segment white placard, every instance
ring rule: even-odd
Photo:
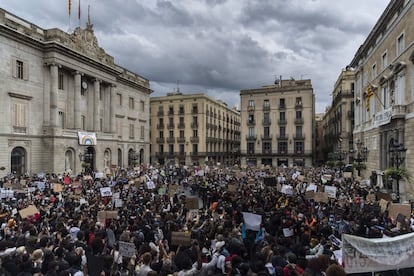
[[[136,248],[134,243],[125,242],[123,241],[119,241],[119,251],[122,256],[127,257],[132,257],[135,253],[136,255]]]
[[[112,196],[112,192],[110,187],[102,187],[104,188],[100,188],[100,190],[101,196],[105,197],[108,196]]]
[[[328,195],[329,198],[336,198],[337,187],[333,186],[325,186],[325,191]]]
[[[260,215],[255,214],[246,212],[243,212],[243,218],[245,226],[247,230],[259,231],[262,220],[262,216]]]

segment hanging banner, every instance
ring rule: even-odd
[[[343,261],[346,273],[356,273],[373,272],[393,270],[404,268],[413,267],[414,261],[414,233],[411,233],[390,238],[381,238],[369,239],[346,234],[342,235],[342,239],[343,245],[342,249]]]
[[[78,132],[79,145],[96,145],[97,143],[96,133],[92,132]]]

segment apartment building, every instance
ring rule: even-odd
[[[155,97],[151,97],[150,101],[151,109],[151,162],[160,164],[171,165],[201,165],[199,166],[220,164],[227,165],[231,165],[239,163],[240,137],[240,114],[238,110],[229,107],[222,101],[213,99],[205,94],[185,94],[178,92],[174,93],[170,93],[165,96]]]
[[[259,166],[265,165],[276,166],[311,166],[313,163],[313,158],[315,123],[315,100],[311,80],[283,80],[281,79],[276,81],[274,85],[264,86],[260,88],[243,90],[240,91],[241,101],[241,166]]]
[[[354,144],[353,140],[354,118],[354,95],[355,73],[353,69],[347,68],[342,70],[334,86],[332,93],[332,101],[331,106],[327,108],[323,118],[323,132],[324,146],[323,150],[324,160],[329,160],[345,164],[353,162],[353,156]]]
[[[405,168],[411,173],[414,169],[414,158],[413,154],[414,146],[414,52],[414,1],[408,0],[404,1],[391,1],[364,42],[359,48],[350,64],[355,70],[355,118],[354,141],[358,139],[368,148],[369,152],[367,163],[367,172],[372,172],[376,178],[372,177],[375,183],[381,188],[392,193],[396,200],[405,200],[414,199],[414,191],[413,178],[407,179],[394,177],[388,181],[383,177],[385,171],[390,168]]]
[[[27,173],[59,173],[70,172],[75,175],[86,169],[104,172],[116,167],[125,167],[134,163],[148,163],[150,154],[149,137],[149,97],[151,90],[147,79],[115,64],[114,58],[99,47],[91,22],[87,22],[85,28],[77,27],[72,34],[56,28],[43,29],[0,8],[0,82],[0,99],[2,114],[0,120],[0,167],[5,168],[0,171],[0,176],[10,173],[21,175]]]

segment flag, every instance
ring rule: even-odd
[[[81,0],[78,0],[78,18],[80,21],[81,13],[81,5],[80,4]]]
[[[68,10],[69,18],[71,15],[71,9],[72,5],[71,0],[68,0]]]
[[[374,94],[374,92],[371,85],[369,84],[365,93],[366,109],[368,111],[370,111],[370,99]]]

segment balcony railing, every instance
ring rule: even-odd
[[[282,140],[287,140],[288,139],[288,135],[284,134],[279,134],[277,138],[277,139]]]
[[[192,128],[198,128],[198,122],[192,122],[191,125]]]
[[[184,129],[185,128],[185,124],[183,123],[179,123],[178,126],[179,129]]]
[[[303,134],[295,134],[294,137],[295,140],[301,140],[305,139],[305,135]]]
[[[157,129],[164,129],[165,125],[163,124],[157,124]]]
[[[170,123],[167,125],[168,129],[174,129],[175,125],[174,123]]]
[[[185,143],[185,137],[177,137],[177,143]]]
[[[255,120],[249,119],[247,121],[247,125],[251,126],[255,125]]]
[[[279,119],[278,122],[279,125],[286,125],[287,124],[287,120],[285,119]]]
[[[163,110],[159,110],[157,114],[159,116],[164,116],[164,111]]]
[[[302,109],[303,107],[302,102],[296,102],[295,104],[295,108],[298,109]]]
[[[304,123],[304,119],[302,118],[295,118],[295,124],[303,124]]]
[[[174,143],[175,143],[175,137],[167,137],[167,143],[171,143],[169,144]]]
[[[269,111],[270,110],[270,106],[268,103],[267,105],[263,105],[263,111]]]
[[[199,137],[197,136],[195,137],[190,137],[190,142],[193,143],[198,143],[199,141]]]
[[[279,104],[279,110],[285,110],[286,108],[286,104]]]
[[[255,106],[248,106],[247,109],[248,113],[249,112],[255,111]]]
[[[159,143],[164,143],[165,142],[165,138],[163,137],[158,137],[157,139],[156,137],[156,142]]]
[[[246,140],[256,140],[257,138],[257,136],[253,134],[247,134],[246,136]]]
[[[272,140],[272,135],[261,135],[261,139],[264,140]]]
[[[269,119],[264,119],[263,118],[262,123],[264,126],[268,126],[271,125],[271,120]]]
[[[168,115],[174,115],[174,110],[169,110],[168,113]]]

